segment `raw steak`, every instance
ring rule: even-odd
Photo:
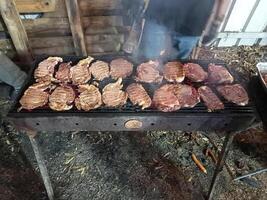
[[[218,84],[231,84],[234,80],[233,76],[232,76],[226,68],[222,66],[213,64],[209,64],[208,70],[209,74],[209,80],[211,83]]]
[[[193,63],[188,63],[184,65],[185,72],[185,76],[190,80],[193,82],[202,82],[208,78],[208,73],[204,71],[202,67],[200,65]]]
[[[142,107],[142,109],[144,109],[150,107],[152,102],[150,97],[149,96],[146,91],[141,84],[136,83],[132,83],[134,84],[129,85],[126,90],[128,94],[129,98],[134,105],[138,105]]]
[[[70,71],[72,82],[73,84],[78,85],[87,83],[91,78],[91,72],[89,70],[89,66],[94,59],[95,58],[89,57],[80,61],[79,62],[78,64],[72,67],[71,67]]]
[[[239,84],[235,84],[233,85],[229,85],[219,86],[217,87],[217,91],[227,100],[241,106],[244,106],[248,104],[249,100],[248,94],[247,93],[245,89]]]
[[[184,80],[185,76],[185,72],[183,66],[180,62],[169,62],[164,65],[163,72],[164,77],[167,81],[172,82],[180,83]]]
[[[153,97],[153,103],[158,110],[165,112],[170,112],[178,110],[182,107],[181,106],[177,97],[174,92],[174,85],[172,84],[165,84],[156,90]]]
[[[76,106],[78,110],[83,110],[87,111],[99,108],[102,104],[102,98],[101,94],[99,90],[96,86],[86,84],[88,85],[80,85],[79,88],[79,96],[76,98],[75,103]]]
[[[183,109],[183,107],[187,107],[192,108],[193,107],[200,102],[200,98],[198,93],[196,89],[194,87],[184,84],[178,84],[174,85],[174,92],[179,101],[180,104]]]
[[[34,77],[37,83],[38,82],[44,82],[49,81],[51,82],[53,78],[55,67],[59,62],[63,62],[63,59],[59,57],[49,57],[45,60],[44,60],[37,65],[39,66],[35,69],[34,73]]]
[[[122,84],[122,80],[120,77],[115,83],[111,83],[104,87],[102,97],[104,104],[108,107],[118,107],[124,105],[126,102],[128,97],[127,93],[121,90],[123,86]]]
[[[98,61],[94,63],[93,63],[89,69],[95,79],[101,81],[106,78],[108,78],[110,74],[109,67],[108,63],[102,61]]]
[[[200,86],[202,87],[198,88],[198,92],[205,105],[207,106],[208,110],[208,111],[212,111],[224,109],[224,104],[222,102],[211,89],[207,86]]]
[[[163,76],[161,76],[159,71],[158,69],[159,63],[154,61],[150,61],[146,63],[143,63],[137,67],[137,72],[136,81],[140,82],[153,83],[161,83],[163,79]]]
[[[19,102],[20,102],[21,106],[19,110],[23,109],[32,110],[36,108],[41,107],[47,104],[49,96],[48,92],[44,91],[47,89],[51,86],[51,84],[48,80],[48,82],[42,82],[34,84],[27,89],[24,93],[22,97]]]
[[[71,69],[71,62],[67,63],[63,63],[59,65],[59,68],[57,72],[56,73],[55,77],[59,82],[63,83],[67,83],[71,82],[70,67]]]
[[[131,75],[133,70],[133,64],[126,60],[121,58],[120,58],[113,60],[110,64],[110,73],[112,78],[115,79],[121,78],[125,78]]]
[[[56,88],[49,97],[49,106],[52,110],[59,111],[64,111],[69,110],[73,107],[73,103],[75,99],[75,93],[72,87],[66,86],[60,86]]]

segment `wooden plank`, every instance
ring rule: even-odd
[[[65,30],[70,29],[68,18],[40,18],[36,19],[24,19],[22,20],[23,24],[25,27],[26,31],[31,33],[36,32],[44,32],[59,29],[63,29]],[[82,18],[84,28],[87,32],[87,28],[92,27],[97,28],[95,27],[101,28],[99,27],[104,28],[110,26],[123,26],[123,21],[121,16],[96,16],[92,17],[86,17]]]
[[[17,8],[20,13],[26,13],[43,12],[51,12],[55,10],[56,0],[15,0],[15,3]]]
[[[254,39],[263,38],[267,38],[267,32],[222,32],[224,33],[219,33],[217,37],[218,38],[225,38],[236,39],[240,38],[247,39]]]
[[[96,1],[94,0],[92,4],[88,7],[88,1],[79,3],[81,16],[85,17],[92,16],[101,16],[120,15],[125,15],[124,11],[122,8],[121,4],[118,3],[118,0],[113,0],[107,3],[100,3],[104,1],[102,0],[98,0]],[[63,17],[67,17],[67,13],[66,9],[65,0],[57,0],[56,6],[55,7],[55,11],[51,12],[44,13],[44,17],[48,18]]]
[[[122,1],[120,0],[80,0],[79,4],[81,9],[81,12],[83,12],[95,10],[107,10],[118,9],[122,9]]]
[[[26,32],[22,23],[18,12],[15,5],[14,0],[1,0],[0,3],[0,7],[2,16],[11,37],[16,50],[19,56],[22,61],[31,62],[33,59]]]
[[[43,54],[50,55],[73,55],[75,54],[74,47],[72,44],[66,44],[66,45],[58,47],[53,47],[37,48],[33,48],[33,51],[34,55],[45,55]],[[108,42],[110,43],[93,44],[85,46],[87,47],[87,49],[88,55],[95,54],[95,53],[100,54],[102,53],[103,54],[110,52],[119,52],[121,48],[121,44],[120,43]]]
[[[65,45],[73,46],[73,41],[71,36],[68,36],[64,37],[49,37],[41,38],[43,37],[37,38],[29,38],[29,40],[30,44],[33,49],[39,48],[56,47],[67,46]]]
[[[78,1],[76,0],[65,0],[68,16],[72,34],[74,46],[75,48],[75,52],[77,56],[86,56],[87,54],[85,45],[84,34],[81,19],[79,9]]]
[[[67,36],[65,37],[47,37],[41,38],[43,37],[33,38],[29,38],[30,46],[33,48],[37,48],[56,47],[65,46],[69,44],[71,45],[69,46],[73,46],[72,36]],[[117,35],[95,35],[85,36],[85,41],[87,45],[97,44],[108,43],[123,43],[124,41],[124,36],[123,34],[119,34]],[[1,46],[8,45],[8,41],[10,41],[8,39],[6,40],[0,40],[0,45],[1,43],[1,41],[3,42]]]

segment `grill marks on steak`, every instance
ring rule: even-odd
[[[89,57],[80,61],[79,62],[78,64],[72,67],[71,66],[70,73],[73,85],[78,85],[87,83],[91,78],[91,73],[89,69],[89,66],[94,59],[95,58]]]
[[[52,93],[49,97],[49,106],[52,110],[59,111],[64,111],[69,110],[73,107],[73,103],[75,99],[75,93],[72,87],[68,86],[58,86]]]
[[[172,84],[165,84],[156,90],[153,97],[153,103],[156,108],[161,111],[166,112],[170,112],[175,111],[180,109],[181,107],[180,103],[177,97],[174,92],[174,85]]]
[[[131,75],[133,71],[133,64],[125,59],[119,58],[118,59],[112,60],[110,64],[110,74],[113,79],[124,78],[125,78]]]
[[[126,90],[129,97],[129,98],[133,104],[134,105],[138,105],[142,107],[142,109],[144,109],[150,107],[152,102],[150,97],[149,96],[146,91],[141,84],[136,83],[132,83],[134,84],[129,85]]]
[[[247,93],[245,89],[239,84],[235,84],[233,85],[227,85],[219,86],[218,85],[217,90],[227,101],[232,102],[240,106],[244,106],[248,104],[249,100],[248,94]]]
[[[48,102],[49,95],[48,92],[44,91],[47,89],[51,86],[51,84],[48,80],[48,82],[42,82],[34,84],[27,89],[24,93],[22,97],[19,102],[21,104],[21,108],[20,106],[19,110],[23,109],[32,110],[43,106],[47,104]]]
[[[152,83],[161,83],[163,79],[163,76],[161,76],[159,71],[158,69],[159,63],[154,61],[148,61],[150,62],[143,63],[137,67],[137,75],[135,79],[139,82]]]
[[[200,65],[193,63],[188,63],[184,65],[185,75],[187,78],[193,82],[201,82],[205,81],[208,77],[208,73],[204,71],[202,67]]]
[[[120,77],[115,83],[111,83],[105,86],[103,90],[102,98],[104,103],[107,107],[118,107],[123,105],[126,103],[128,96],[126,92],[122,91],[122,87],[123,87],[122,83],[122,79]]]
[[[208,111],[212,111],[224,109],[224,104],[222,102],[211,89],[207,86],[200,86],[202,87],[198,88],[198,92],[205,105],[207,106],[208,110]]]
[[[178,99],[180,104],[182,108],[192,108],[200,102],[200,97],[197,91],[194,87],[184,84],[178,84],[174,85],[174,93]]]
[[[209,64],[208,70],[209,74],[209,80],[211,83],[218,84],[229,84],[233,83],[234,79],[233,77],[225,67],[218,65],[213,64]]]
[[[57,72],[56,73],[55,77],[59,82],[63,83],[67,83],[71,82],[71,73],[70,75],[71,62],[67,63],[64,63],[60,64]]]
[[[75,104],[78,110],[90,111],[91,110],[99,108],[102,104],[102,98],[101,94],[99,90],[96,86],[86,84],[88,85],[80,85],[79,88],[79,95],[75,100]]]
[[[171,82],[175,82],[180,83],[184,81],[185,77],[185,72],[183,66],[180,62],[168,62],[168,63],[164,65],[163,72],[164,77],[167,81]]]
[[[97,62],[93,63],[89,69],[92,74],[96,80],[102,81],[103,79],[108,78],[110,74],[109,67],[108,63],[101,61],[95,61]]]
[[[60,57],[48,57],[48,58],[39,63],[37,68],[35,69],[34,73],[34,77],[37,83],[38,82],[44,82],[49,81],[51,82],[53,78],[55,67],[59,62],[63,62],[63,59]]]

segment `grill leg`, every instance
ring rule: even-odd
[[[233,139],[235,135],[236,134],[232,132],[227,134],[225,138],[222,150],[220,153],[218,161],[216,167],[210,186],[207,200],[212,200],[216,185],[217,185],[219,179],[219,175],[222,170],[223,170],[223,166],[225,163],[226,158],[230,149],[230,147],[232,143]]]
[[[38,166],[40,170],[41,176],[43,180],[47,193],[49,200],[54,200],[54,194],[51,182],[49,177],[47,168],[46,167],[44,159],[38,147],[38,143],[35,138],[36,134],[36,132],[32,131],[27,131],[27,136],[28,136],[36,158]]]

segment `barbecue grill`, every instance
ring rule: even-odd
[[[204,104],[200,103],[193,108],[183,109],[174,112],[166,113],[160,112],[153,108],[142,110],[139,106],[134,106],[129,102],[121,108],[107,108],[103,107],[89,112],[80,111],[74,108],[68,111],[60,112],[53,111],[46,107],[41,108],[30,111],[22,110],[18,113],[19,104],[18,100],[7,116],[14,124],[19,129],[39,131],[117,131],[140,131],[163,130],[206,131],[222,131],[228,133],[226,137],[223,149],[219,158],[212,183],[210,187],[209,198],[211,198],[217,181],[217,176],[222,169],[224,162],[235,132],[241,130],[245,129],[253,123],[256,117],[256,113],[255,106],[251,100],[247,106],[240,106],[227,102],[223,102],[226,109],[213,112],[209,112]],[[18,98],[19,101],[25,90],[33,83],[33,69],[46,57],[39,57],[31,71],[28,81]],[[191,62],[199,64],[205,69],[209,63],[213,63],[226,66],[221,61],[213,60],[203,61],[205,60],[185,60],[184,62]],[[41,171],[46,184],[47,191],[52,190],[44,165]],[[64,62],[72,61],[73,64],[77,63],[82,57],[63,56]],[[151,96],[155,88],[155,85],[144,84],[145,88]],[[106,56],[95,58],[109,62],[119,56]],[[133,76],[123,80],[124,90],[133,80]],[[39,151],[36,147],[34,149],[39,165],[43,165],[43,160],[38,158]],[[102,89],[104,86],[112,81],[111,79],[106,79],[98,86]],[[142,62],[137,63],[129,57],[120,56],[132,62],[136,66]],[[229,69],[230,72],[234,75],[236,82],[239,82],[237,74]],[[33,146],[36,146],[34,139],[30,137]]]

